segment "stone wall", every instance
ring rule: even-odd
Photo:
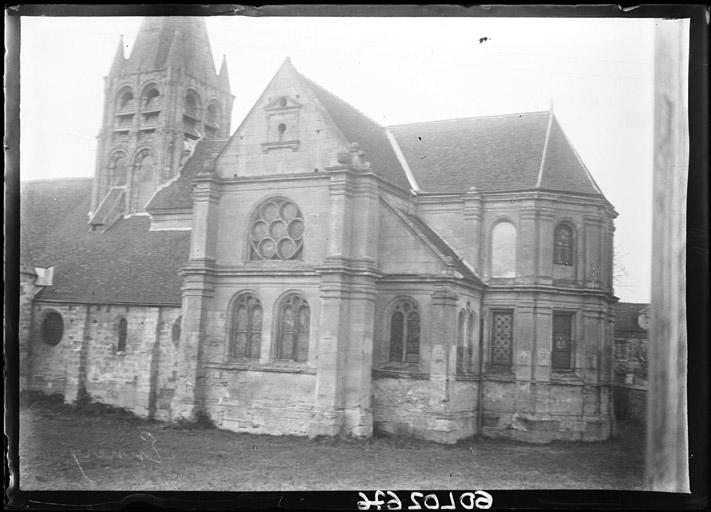
[[[396,377],[381,376],[373,378],[373,411],[374,431],[398,435],[406,435],[438,442],[451,443],[475,435],[477,426],[477,395],[478,383],[473,381],[457,381],[452,383],[449,398],[445,401],[438,386],[426,376]]]
[[[174,341],[174,326],[181,315],[178,307],[162,307],[39,303],[35,303],[32,341],[31,389],[64,395],[66,401],[72,402],[79,397],[82,389],[94,400],[130,410],[140,416],[170,420],[170,402],[175,388],[176,370],[175,366],[178,341]],[[54,347],[42,341],[41,326],[44,317],[50,310],[62,314],[64,329],[61,341]],[[118,323],[121,318],[127,319],[126,350],[118,351]]]
[[[532,383],[494,381],[488,380],[485,384],[483,401],[483,435],[490,437],[502,437],[530,442],[547,442],[553,440],[580,441],[598,441],[609,438],[611,427],[611,413],[609,405],[609,389],[605,386],[570,385],[559,383]]]
[[[315,372],[309,372],[284,369],[258,370],[240,369],[226,365],[209,364],[206,373],[206,396],[204,410],[218,427],[238,432],[279,435],[308,435],[313,412],[315,381]]]

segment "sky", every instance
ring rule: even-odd
[[[226,55],[235,102],[231,121],[234,132],[287,55],[299,71],[383,125],[544,110],[551,106],[568,138],[619,216],[615,222],[615,292],[622,302],[649,302],[651,269],[654,53],[652,19],[499,18],[402,18],[254,17],[207,17],[207,26],[216,67]],[[134,17],[23,17],[21,21],[21,180],[89,176],[94,174],[97,135],[100,129],[103,104],[103,78],[108,72],[121,34],[128,57],[142,19]]]

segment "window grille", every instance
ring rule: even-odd
[[[513,312],[507,311],[498,311],[493,313],[492,344],[492,364],[498,366],[511,366],[512,362],[513,344]]]

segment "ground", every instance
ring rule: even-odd
[[[247,491],[313,490],[414,489],[641,489],[643,481],[643,433],[639,430],[625,430],[621,437],[600,443],[554,443],[538,445],[491,439],[471,440],[450,446],[404,438],[378,437],[367,440],[285,437],[233,433],[203,425],[177,425],[139,419],[125,412],[93,404],[78,408],[44,399],[22,404],[20,412],[20,485],[23,490],[85,489],[90,490],[239,490]]]

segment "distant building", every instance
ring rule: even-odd
[[[612,272],[615,211],[571,146],[552,111],[382,127],[297,71],[287,58],[236,131],[229,131],[233,98],[225,62],[216,73],[203,18],[147,18],[127,60],[120,45],[104,85],[105,103],[94,178],[28,182],[22,189],[23,282],[21,347],[23,388],[61,394],[70,402],[85,394],[144,416],[172,420],[206,414],[220,427],[236,431],[273,434],[369,436],[376,430],[451,442],[479,433],[528,440],[599,440],[608,438],[612,424],[614,302]]]
[[[616,419],[629,420],[643,424],[646,420],[647,376],[648,319],[649,303],[624,303],[620,302],[615,305],[616,318],[615,323],[614,363],[615,389],[614,397]]]

